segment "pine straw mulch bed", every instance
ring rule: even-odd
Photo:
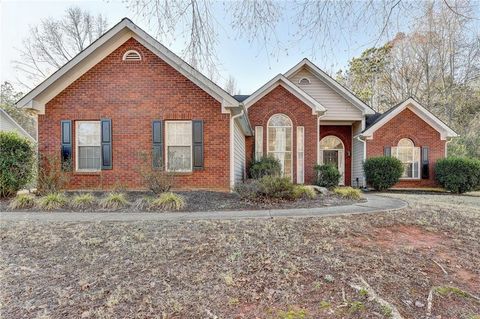
[[[238,194],[234,193],[209,191],[173,191],[184,197],[186,206],[178,212],[213,211],[244,210],[271,209],[307,208],[348,205],[366,200],[357,201],[343,198],[331,193],[327,195],[318,194],[315,199],[300,199],[292,201],[274,201],[252,202],[241,199]],[[127,198],[130,202],[130,206],[114,211],[127,213],[140,212],[132,204],[138,199],[145,196],[154,196],[154,193],[144,192],[126,192]],[[9,200],[0,200],[0,211],[40,211],[36,207],[25,209],[13,210],[9,208]],[[94,209],[84,210],[75,209],[67,205],[55,211],[107,212],[96,206]],[[106,192],[91,192],[97,199],[101,199]],[[67,196],[71,197],[75,195],[75,192],[66,192]]]
[[[225,221],[140,222],[50,223],[20,222],[0,222],[1,245],[0,250],[0,313],[3,318],[308,318],[443,318],[470,319],[480,316],[480,302],[477,298],[480,290],[480,205],[470,200],[464,205],[459,197],[442,195],[437,198],[394,194],[410,201],[410,207],[397,212],[322,218],[285,218]]]

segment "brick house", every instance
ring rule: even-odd
[[[325,163],[336,165],[342,174],[341,185],[365,186],[362,163],[366,158],[385,154],[401,158],[406,170],[397,187],[435,186],[433,167],[436,160],[445,156],[447,141],[457,134],[412,98],[397,105],[384,114],[379,114],[305,58],[284,74],[278,75],[252,94],[233,97],[178,57],[129,20],[125,18],[47,79],[17,102],[18,106],[33,109],[38,113],[38,151],[43,157],[59,156],[70,176],[67,189],[107,189],[120,185],[133,189],[145,188],[139,169],[145,166],[175,172],[177,187],[228,190],[246,177],[246,169],[251,161],[264,155],[274,155],[282,164],[283,173],[297,183],[312,183],[314,179],[314,165]]]

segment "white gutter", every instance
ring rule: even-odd
[[[234,128],[235,122],[234,124],[235,119],[239,117],[244,115],[244,110],[242,109],[240,113],[236,115],[234,115],[230,117],[230,188],[232,193],[235,185],[234,159],[234,154],[235,150],[234,145]]]

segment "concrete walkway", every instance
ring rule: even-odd
[[[183,212],[163,213],[147,212],[143,213],[135,212],[130,213],[106,212],[88,212],[84,213],[78,212],[0,212],[0,221],[31,221],[54,222],[70,222],[125,221],[174,221],[197,220],[224,220],[237,219],[260,218],[293,217],[316,217],[368,213],[382,212],[401,209],[407,206],[409,203],[399,199],[370,194],[364,194],[367,201],[350,205],[313,208],[286,209],[264,210],[220,211],[210,212]]]

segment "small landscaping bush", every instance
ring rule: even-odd
[[[360,190],[350,187],[338,187],[333,190],[333,192],[336,194],[342,197],[347,199],[358,200],[362,198],[362,194]]]
[[[249,200],[253,201],[259,199],[262,195],[260,189],[260,184],[258,180],[248,180],[243,183],[238,183],[240,184],[235,185],[234,191],[239,194],[239,196],[243,199]]]
[[[315,165],[314,170],[315,168],[316,174],[316,180],[315,184],[322,187],[327,187],[325,188],[331,189],[337,186],[338,186],[341,175],[337,168],[334,166],[330,164],[325,164],[327,165]]]
[[[33,174],[33,166],[35,158],[35,154],[34,147],[28,140],[13,132],[0,132],[0,197],[5,197],[15,195],[17,191],[24,187],[31,179]]]
[[[90,193],[87,193],[83,194],[79,194],[74,196],[71,202],[72,204],[71,203],[72,208],[76,209],[85,210],[93,207],[97,201],[95,197],[95,196]]]
[[[14,197],[8,206],[12,209],[26,209],[34,207],[35,203],[35,199],[34,195],[28,194],[18,194],[15,198]]]
[[[364,170],[366,179],[368,185],[379,191],[383,191],[391,187],[397,183],[402,175],[403,171],[403,166],[400,160],[393,157],[384,156],[380,157],[375,157],[367,159],[364,163]]]
[[[175,174],[172,172],[167,172],[164,167],[152,168],[152,155],[147,152],[139,152],[138,155],[139,160],[141,163],[138,170],[139,173],[142,177],[148,189],[157,195],[162,193],[167,192],[173,187],[174,183]]]
[[[38,179],[38,187],[37,192],[40,194],[46,194],[57,193],[61,191],[64,187],[68,181],[68,172],[62,170],[62,164],[59,157],[48,155],[50,156],[44,156],[39,158]],[[67,166],[70,164],[66,164],[63,166]]]
[[[272,199],[294,199],[294,185],[289,177],[285,177],[273,176],[269,175],[263,177],[259,180],[260,186],[260,192],[266,197]]]
[[[41,197],[37,202],[37,205],[40,209],[45,210],[52,210],[59,209],[66,205],[67,204],[67,200],[66,196],[62,193],[51,193]]]
[[[150,209],[152,204],[153,198],[150,196],[146,196],[136,199],[132,206],[137,210],[142,211],[146,211]]]
[[[185,207],[185,201],[183,197],[177,194],[171,192],[167,192],[167,193],[160,194],[159,198],[154,199],[151,204],[152,208],[160,209],[170,211],[175,210],[179,210]]]
[[[311,187],[303,185],[295,185],[294,187],[293,194],[294,198],[299,198],[312,199],[316,198],[317,195],[314,189]]]
[[[454,157],[438,160],[435,167],[435,176],[440,185],[451,192],[458,193],[463,193],[479,189],[480,187],[480,160]]]
[[[123,193],[114,192],[110,192],[101,200],[100,205],[103,209],[112,210],[116,210],[124,208],[128,206],[129,204],[128,200],[126,199],[126,195]]]
[[[251,165],[249,171],[251,178],[255,179],[259,179],[265,176],[281,176],[281,164],[279,160],[272,156],[265,156],[258,160],[259,161],[254,161]]]

